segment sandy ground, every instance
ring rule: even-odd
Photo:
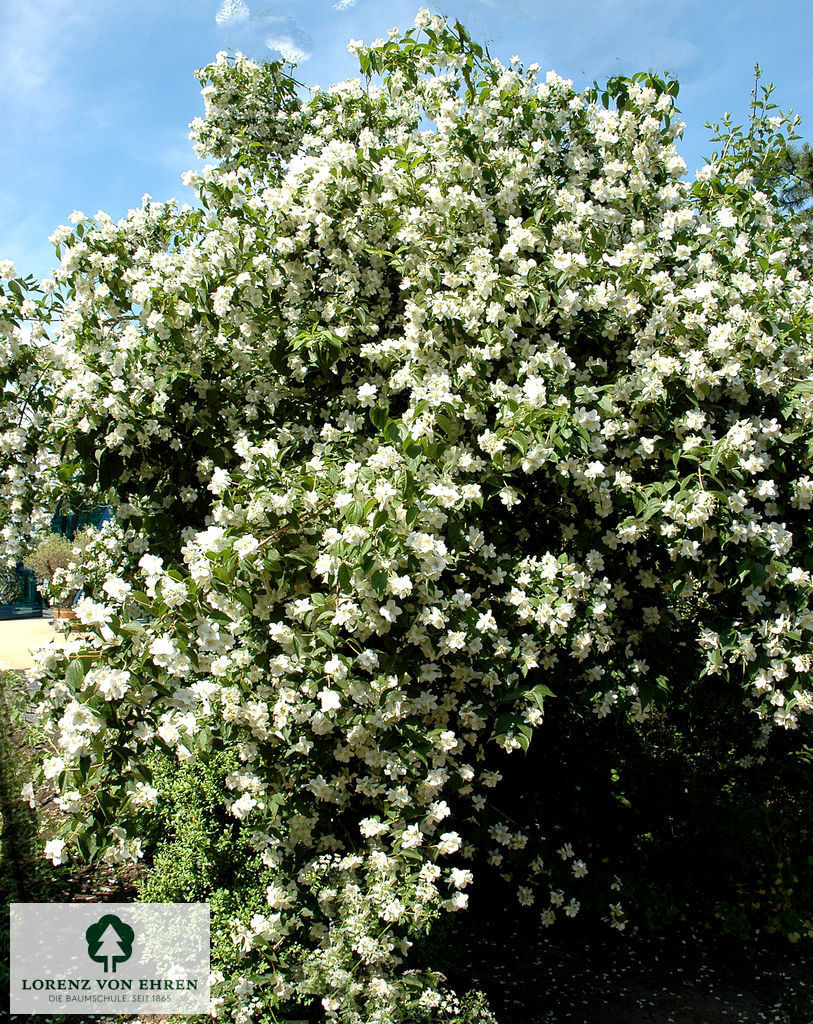
[[[59,631],[54,629],[49,618],[37,619],[0,620],[0,669],[11,669],[20,670],[28,668],[33,664],[32,651],[48,643],[64,644],[64,635]]]

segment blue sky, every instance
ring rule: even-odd
[[[195,163],[186,124],[203,110],[193,70],[209,62],[220,49],[237,49],[257,59],[295,53],[301,57],[300,78],[324,86],[357,73],[357,64],[344,47],[351,37],[371,42],[395,25],[407,29],[421,3],[411,0],[289,0],[279,3],[239,0],[0,0],[0,86],[4,98],[0,115],[0,258],[14,259],[19,272],[45,276],[54,262],[48,235],[77,208],[90,215],[101,209],[118,219],[147,192],[157,199],[191,199],[179,176]],[[730,110],[740,121],[746,117],[755,61],[763,67],[765,80],[776,84],[775,102],[802,115],[804,138],[813,141],[813,6],[805,0],[448,0],[429,8],[459,19],[498,56],[507,60],[513,53],[582,84],[647,69],[672,72],[682,82],[679,103],[687,128],[680,149],[692,173],[710,150],[705,123]]]

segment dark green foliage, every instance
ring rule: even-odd
[[[548,714],[548,743],[533,743],[524,759],[506,757],[500,769],[506,779],[494,808],[513,819],[547,821],[549,836],[565,838],[592,867],[580,890],[583,909],[591,908],[594,921],[614,898],[623,903],[630,923],[659,933],[698,923],[705,929],[745,940],[766,932],[797,939],[813,933],[813,780],[809,771],[813,753],[799,732],[773,734],[763,763],[754,755],[746,720],[737,711],[737,694],[716,677],[687,682],[649,722],[635,727],[611,716],[601,720],[584,715],[577,728],[570,718],[578,713],[552,702]],[[507,867],[487,865],[488,838],[484,836],[478,870],[493,881],[479,888],[475,898],[485,916],[497,915],[513,896],[513,886],[500,880]],[[553,885],[567,886],[570,861],[549,863]],[[538,852],[533,834],[524,855],[531,862]],[[620,890],[608,891],[612,873],[618,876]],[[529,777],[545,783],[528,787]]]
[[[210,902],[212,917],[212,961],[220,966],[236,965],[240,955],[228,935],[228,919],[264,910],[262,876],[268,874],[248,841],[248,834],[235,818],[228,816],[223,809],[224,777],[241,765],[235,751],[214,755],[206,766],[200,763],[181,771],[163,758],[156,759],[154,781],[161,794],[153,831],[154,855],[138,886],[140,899],[145,902]]]
[[[779,194],[780,202],[783,208],[792,211],[807,210],[813,198],[813,150],[808,143],[800,147],[789,145],[786,156],[786,163],[784,173],[786,180]]]
[[[19,676],[9,672],[0,672],[0,996],[0,1017],[8,998],[8,913],[11,902],[26,902],[47,899],[49,894],[49,873],[38,846],[36,815],[19,794],[27,775],[27,765],[20,756],[20,736],[26,731],[22,713],[24,705],[22,684]]]
[[[208,760],[180,770],[164,757],[157,757],[153,767],[153,781],[161,794],[150,837],[151,859],[138,884],[139,899],[144,902],[209,902],[211,917],[211,965],[226,976],[253,978],[257,970],[267,971],[268,964],[257,949],[246,955],[232,939],[232,926],[237,921],[246,926],[255,914],[270,914],[264,890],[274,879],[274,870],[264,865],[251,843],[252,831],[226,812],[223,805],[227,776],[242,767],[236,750],[214,753]],[[284,962],[294,949],[293,945],[268,951],[269,959]],[[258,1022],[272,1024],[280,1019],[269,1010],[266,1015],[253,1018]],[[294,1019],[303,1017],[301,1008],[292,1009],[290,1014]]]

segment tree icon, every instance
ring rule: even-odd
[[[134,935],[133,929],[113,914],[103,916],[97,923],[89,927],[86,932],[86,940],[88,944],[88,956],[95,962],[104,964],[105,973],[110,972],[115,973],[117,962],[123,962],[129,959],[132,954]]]

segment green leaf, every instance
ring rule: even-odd
[[[85,676],[85,670],[81,659],[76,659],[70,663],[66,672],[66,684],[74,691],[80,690],[83,684]]]
[[[316,635],[331,651],[335,646],[335,636],[328,630],[323,628],[316,630]]]
[[[362,503],[358,501],[353,501],[348,504],[344,511],[344,515],[347,521],[352,524],[358,524],[364,517],[364,507]]]
[[[388,580],[388,574],[384,569],[379,569],[372,574],[371,580],[371,584],[376,593],[380,597],[382,597],[386,591]]]
[[[337,578],[340,588],[345,592],[351,589],[352,572],[350,566],[343,562],[338,569]]]
[[[390,422],[385,431],[386,436],[390,442],[397,446],[401,446],[409,435],[409,429],[402,421]]]
[[[526,698],[534,702],[540,710],[544,710],[544,701],[546,697],[555,697],[555,694],[544,684],[538,684],[525,693]]]
[[[383,430],[388,422],[388,414],[387,410],[380,406],[375,406],[370,409],[369,415],[372,423],[377,429]]]
[[[59,479],[65,482],[69,481],[76,473],[80,468],[81,464],[77,462],[72,462],[61,465],[57,471]]]

